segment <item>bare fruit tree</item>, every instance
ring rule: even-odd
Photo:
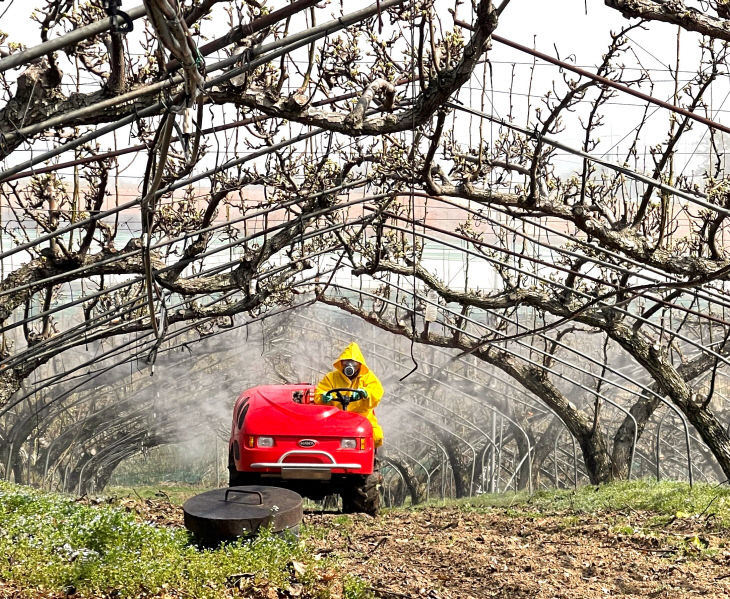
[[[500,22],[518,3],[381,0],[366,8],[307,0],[278,4],[149,0],[120,14],[90,4],[47,2],[32,15],[39,37],[25,46],[6,33],[0,67],[4,103],[0,109],[0,260],[0,431],[5,477],[39,476],[44,461],[68,466],[70,485],[82,484],[84,463],[102,483],[136,448],[169,442],[163,426],[151,436],[134,400],[125,407],[119,428],[109,427],[112,400],[93,402],[94,394],[136,393],[141,384],[116,378],[121,367],[152,367],[160,354],[283,312],[298,314],[316,301],[329,304],[416,344],[449,350],[403,374],[400,410],[416,414],[411,446],[394,445],[403,455],[390,457],[393,470],[416,501],[430,493],[430,473],[442,458],[460,495],[472,494],[503,448],[483,424],[499,414],[510,445],[509,480],[525,487],[545,478],[543,465],[552,451],[558,485],[557,443],[564,427],[579,446],[588,478],[595,484],[661,467],[661,432],[679,441],[681,461],[671,472],[719,471],[730,478],[730,435],[725,426],[729,328],[727,291],[726,218],[730,212],[723,146],[729,128],[718,121],[711,99],[727,82],[727,3],[710,1],[712,8],[649,0],[596,3],[624,27],[602,33],[607,45],[592,68],[501,36]],[[635,37],[658,26],[676,36],[676,56],[670,69],[643,65]],[[72,422],[88,435],[28,451],[41,437],[38,418]],[[62,460],[74,441],[109,458]],[[452,393],[489,398],[485,405],[446,406]],[[527,57],[525,64],[492,58],[498,46]],[[609,148],[601,135],[613,123],[628,130]],[[463,261],[460,272],[450,273],[436,253]],[[289,376],[279,359],[269,365],[282,378]],[[524,395],[503,399],[509,382]],[[650,426],[656,428],[655,448],[644,435]],[[553,69],[547,79],[537,72],[537,63]],[[507,99],[498,112],[495,92]],[[501,375],[508,383],[488,388]]]

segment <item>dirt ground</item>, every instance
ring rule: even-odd
[[[633,511],[595,515],[537,514],[525,508],[476,510],[453,507],[431,507],[405,511],[392,511],[376,517],[315,512],[305,513],[304,523],[315,527],[314,556],[335,556],[347,571],[362,578],[376,597],[390,599],[413,598],[440,599],[500,598],[589,599],[611,597],[648,597],[674,599],[694,597],[730,597],[730,536],[707,518],[652,519],[652,515]],[[183,526],[181,508],[165,500],[122,500],[115,503],[138,514],[139,519],[165,526]],[[26,597],[19,589],[0,584],[0,597]],[[288,593],[271,590],[271,597],[289,597]]]
[[[730,533],[715,526],[711,518],[682,518],[658,520],[651,514],[632,511],[585,515],[566,514],[540,515],[526,508],[474,510],[455,507],[431,507],[406,511],[391,511],[377,517],[311,512],[305,514],[304,522],[325,532],[315,549],[317,555],[339,557],[348,571],[363,578],[377,597],[390,598],[464,599],[499,598],[590,599],[610,597],[646,597],[676,599],[694,597],[730,597]],[[182,525],[181,509],[164,500],[126,501],[126,508],[137,512],[141,519],[167,525]]]
[[[307,515],[306,520],[329,530],[320,551],[334,552],[344,558],[351,571],[367,580],[378,597],[426,597],[432,599],[504,597],[576,598],[587,599],[612,596],[671,598],[697,597],[730,597],[730,551],[722,534],[713,531],[712,523],[695,520],[679,520],[653,527],[646,514],[611,514],[603,516],[540,516],[513,510],[491,510],[485,513],[448,508],[429,508],[410,512],[392,512],[374,519],[357,515],[348,523],[334,515]]]

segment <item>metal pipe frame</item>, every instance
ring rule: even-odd
[[[638,426],[634,417],[630,412],[609,398],[601,394],[564,374],[519,354],[507,348],[502,349],[517,358],[557,376],[591,393],[617,408],[634,422],[634,439],[632,447],[629,475],[630,480],[633,467],[633,460],[637,439]],[[417,311],[391,301],[386,298],[360,290],[356,290],[333,282],[331,286],[362,294],[393,305],[418,315]],[[450,310],[419,296],[413,291],[412,295],[422,300],[435,305],[440,309],[469,322],[488,330],[493,330],[487,326],[459,313]],[[438,321],[442,326],[466,335],[479,342],[480,338],[464,330],[444,322]],[[556,356],[551,356],[551,358],[570,367],[571,365]],[[537,348],[530,348],[540,353]],[[415,330],[413,336],[415,340]],[[571,366],[579,370],[577,367]]]
[[[487,444],[492,446],[499,454],[499,450],[489,435],[473,422],[468,420],[457,413],[424,394],[416,391],[415,394],[427,401],[435,403],[455,417],[462,421],[468,426],[472,428],[485,437]],[[371,347],[369,351],[374,355],[387,360],[387,357],[375,350],[372,346],[376,345],[380,347],[385,347],[381,344],[378,344],[371,341],[366,341]],[[324,326],[329,330],[344,332],[343,330],[321,322],[312,320],[305,317],[300,317],[320,326]],[[509,418],[495,407],[481,402],[477,402],[506,418]],[[391,351],[405,357],[405,354],[395,348],[386,348]],[[456,389],[436,379],[432,379],[437,383],[443,385],[452,390]],[[517,425],[526,437],[529,448],[530,444],[529,438],[524,430]],[[475,460],[472,463],[472,482],[474,477]],[[456,373],[451,373],[465,380],[470,380],[463,376]],[[424,360],[420,361],[435,366],[437,366]],[[464,439],[460,439],[464,442],[468,444]],[[321,370],[320,374],[325,374]],[[471,397],[466,394],[463,395]]]
[[[50,315],[103,295],[129,287],[144,280],[143,275],[129,280],[44,311],[39,313],[32,317],[17,321],[11,324],[0,327],[0,333],[4,333],[19,326]],[[265,237],[275,231],[282,231],[293,226],[297,226],[299,221],[286,221],[261,231],[255,232],[233,242],[226,243],[196,255],[194,258],[188,260],[186,266],[224,251],[233,249],[261,237]],[[291,240],[295,242],[335,231],[345,227],[368,222],[368,218],[363,217],[351,221],[318,229],[303,234]],[[312,220],[331,213],[367,202],[371,198],[367,197],[351,201],[332,207],[316,210],[307,214],[306,218]],[[179,262],[153,271],[151,276],[155,277],[180,267]],[[240,263],[238,261],[230,261],[231,265]],[[266,214],[264,210],[256,214],[258,215]],[[382,194],[382,197],[387,197],[392,194]],[[196,277],[202,276],[199,272]]]
[[[389,448],[403,455],[412,461],[416,464],[423,469],[426,475],[426,502],[429,498],[430,478],[431,476],[427,468],[418,460],[406,452],[400,449],[394,445],[390,445]]]
[[[256,48],[257,56],[238,67],[233,67],[218,77],[206,78],[202,89],[210,89],[232,78],[243,74],[330,34],[354,24],[395,5],[401,4],[406,0],[383,0],[362,10],[344,16],[306,31]],[[154,115],[165,108],[163,102],[157,102],[115,122],[88,133],[17,165],[0,172],[0,183],[9,177],[65,152],[132,123],[138,119]],[[162,82],[148,86],[148,90],[153,93],[183,82],[182,75],[176,75]],[[207,67],[207,72],[211,73],[241,61],[241,57],[236,54]],[[209,176],[212,173],[206,172],[186,179],[183,186]],[[297,137],[300,141],[321,133],[323,129],[317,129]],[[224,170],[238,165],[234,160],[221,165]],[[162,194],[178,188],[169,186],[157,192],[156,197]]]
[[[595,302],[596,298],[575,288],[569,288],[537,274],[495,259],[487,255],[471,251],[454,245],[446,241],[395,225],[384,224],[383,226],[410,235],[415,235],[441,244],[466,254],[474,256],[505,269],[513,271],[524,275],[550,287],[557,287],[577,296],[581,296],[589,302]],[[730,366],[730,359],[706,346],[702,346],[695,341],[682,335],[678,331],[673,331],[673,335],[692,346],[711,355],[726,364]],[[598,304],[641,322],[661,332],[661,327],[650,320],[637,315],[614,305]],[[419,226],[437,231],[446,235],[460,239],[459,235],[442,229],[421,223]],[[518,257],[534,263],[544,263],[542,261],[519,254]],[[394,218],[415,224],[412,220],[405,217],[394,215],[388,215]],[[477,240],[466,239],[474,245],[489,246]],[[505,253],[518,255],[517,253],[491,246],[492,248]],[[553,266],[557,270],[567,271],[565,267]],[[500,339],[495,339],[492,343],[497,343]],[[601,283],[597,278],[594,282]],[[591,278],[580,274],[584,278]]]
[[[474,467],[476,459],[476,451],[473,445],[463,437],[433,420],[428,419],[418,412],[409,408],[404,408],[410,413],[420,419],[422,419],[430,424],[447,432],[469,447],[473,454],[472,467],[472,474],[470,491],[473,487],[474,471]],[[418,407],[419,409],[428,411],[440,417],[444,416],[436,411],[411,401],[401,396],[399,400]],[[472,428],[480,432],[480,429],[468,421],[464,421]],[[416,393],[420,396],[429,401],[435,401],[422,394]],[[321,375],[327,374],[323,370],[315,368]],[[487,437],[488,441],[492,441]]]
[[[599,362],[586,353],[581,353],[557,339],[553,339],[542,333],[536,333],[539,337],[591,362],[617,375],[623,379],[639,387],[646,393],[651,395],[668,407],[681,419],[685,432],[685,439],[687,447],[689,483],[692,487],[693,477],[690,455],[691,451],[689,425],[685,415],[671,402],[649,387],[633,379],[629,379],[624,373],[608,365]],[[597,378],[621,390],[632,394],[641,398],[640,393],[604,377],[596,375],[569,363],[556,356],[552,356],[553,359],[584,374]],[[475,307],[481,310],[519,328],[529,329],[528,325],[522,325],[517,321],[495,311]],[[522,341],[516,340],[517,344],[526,348],[531,351],[535,351],[548,357],[548,353]],[[418,299],[447,311],[452,315],[456,315],[456,313],[422,296],[415,294]],[[498,332],[485,324],[475,321],[465,316],[463,318],[471,323],[486,329],[491,333],[498,334]],[[388,285],[393,286],[405,293],[415,293],[398,286],[387,280]],[[634,424],[635,447],[638,425],[634,417],[630,416]],[[591,392],[586,386],[578,385]],[[612,401],[606,400],[614,405]]]
[[[661,402],[668,406],[679,416],[682,421],[686,431],[686,441],[688,445],[688,455],[689,453],[689,439],[688,424],[684,416],[673,403],[670,402],[653,390],[646,386],[632,379],[630,382],[642,388],[648,393],[654,396]],[[706,351],[726,363],[730,364],[730,361],[726,358],[706,347],[698,345],[697,343],[673,331],[676,336],[697,347],[702,351]],[[554,340],[541,333],[536,333],[538,336],[555,343],[563,348],[591,361],[596,364],[600,364],[598,362],[586,354],[580,354],[565,344],[558,340]],[[511,323],[529,330],[526,325],[520,325],[514,321],[496,311],[481,309],[486,313],[507,321]],[[533,351],[547,355],[546,352],[526,343],[516,340],[517,344],[527,348]],[[639,395],[636,391],[631,390],[613,381],[603,378],[604,381],[623,390]],[[552,356],[555,360],[577,369],[582,372],[591,376],[596,377],[597,375],[590,373],[575,366],[572,366],[556,356]],[[476,325],[486,329],[495,334],[499,334],[499,332],[489,327],[485,324],[474,321],[469,321]],[[481,257],[490,262],[494,262],[504,267],[512,268],[508,265],[499,262],[481,254],[476,254],[477,257]],[[622,378],[627,378],[624,374],[606,364],[606,369],[618,375]],[[425,301],[442,309],[446,310],[446,308],[440,306],[436,303],[432,302],[421,296],[418,296],[421,301]],[[440,243],[449,244],[435,238],[429,237],[423,234],[417,233],[416,234]],[[411,231],[398,227],[385,225],[391,228],[398,230],[402,232],[411,233]],[[535,277],[536,275],[528,273],[519,269],[513,269],[527,275]],[[692,473],[691,468],[688,464],[689,479],[692,480]],[[635,420],[632,415],[630,419],[634,420],[635,430],[638,428]],[[390,281],[386,281],[388,285],[397,286]],[[405,293],[411,293],[410,291],[399,288]],[[543,282],[547,281],[538,276],[537,278]],[[641,319],[650,324],[657,326],[644,319]],[[627,313],[626,314],[632,317],[637,316]],[[571,292],[581,293],[572,289]],[[439,323],[443,326],[448,326],[443,323]],[[611,400],[605,399],[614,405]],[[498,338],[495,342],[499,342]],[[456,313],[449,311],[453,314]],[[467,320],[470,319],[463,317]],[[380,296],[376,296],[380,299]]]

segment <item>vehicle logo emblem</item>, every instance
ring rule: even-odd
[[[303,439],[298,442],[298,446],[307,448],[312,447],[316,445],[316,441],[311,439]]]

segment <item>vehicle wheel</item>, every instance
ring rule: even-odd
[[[229,475],[229,487],[236,486],[240,486],[258,484],[258,478],[256,474],[245,472],[236,471],[235,463],[232,455],[229,455],[229,463],[228,467]]]
[[[238,472],[234,469],[229,468],[229,481],[228,486],[230,487],[237,486],[241,486],[247,484],[245,480],[245,473]]]
[[[353,477],[356,479],[342,492],[343,513],[355,513],[359,512],[368,514],[375,517],[380,511],[380,490],[382,481],[382,477],[378,471],[370,475]]]
[[[229,467],[229,487],[238,486],[254,485],[261,484],[259,476],[255,473],[245,472],[241,472]]]

